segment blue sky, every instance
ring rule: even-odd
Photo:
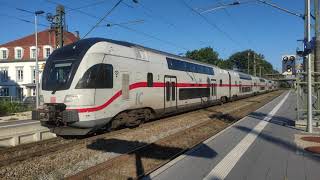
[[[302,45],[296,41],[303,38],[303,20],[270,7],[256,2],[230,7],[225,10],[220,9],[203,15],[210,21],[210,25],[200,17],[185,6],[182,0],[138,0],[139,4],[132,3],[132,0],[123,0],[124,3],[120,4],[104,22],[87,36],[90,37],[102,37],[133,42],[149,47],[177,54],[185,53],[186,51],[208,46],[213,47],[219,54],[223,58],[228,58],[232,53],[250,48],[265,55],[266,59],[270,62],[278,69],[281,67],[281,55],[295,53],[296,47]],[[2,5],[0,7],[0,15],[2,26],[0,29],[0,44],[25,36],[34,32],[34,25],[15,19],[15,17],[31,21],[34,19],[33,15],[17,10],[16,8],[26,9],[30,11],[41,10],[46,12],[55,13],[56,4],[51,2],[61,3],[66,6],[66,18],[69,32],[80,31],[81,37],[89,31],[89,30],[98,20],[75,10],[68,9],[73,8],[84,7],[79,10],[100,18],[119,0],[30,0],[26,1],[16,0],[0,0]],[[221,3],[233,2],[233,0],[185,0],[192,8],[205,9],[218,6]],[[304,0],[292,0],[288,1],[278,0],[272,0],[272,2],[298,13],[303,13],[304,9]],[[138,20],[144,20],[144,23],[126,24],[127,29],[117,26],[106,27],[107,21],[114,23],[121,23]],[[49,24],[44,17],[39,17],[40,24]],[[85,7],[86,5],[97,3],[95,6]],[[38,26],[41,31],[46,28]],[[242,0],[243,3],[248,0]]]

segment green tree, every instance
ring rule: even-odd
[[[254,58],[255,56],[256,68],[256,75],[259,75],[259,70],[261,65],[261,68],[262,74],[269,74],[277,72],[273,69],[272,63],[271,65],[265,58],[263,54],[256,53],[256,52],[250,49],[249,50],[241,51],[242,52],[237,52],[233,54],[225,61],[226,67],[223,68],[233,69],[235,67],[239,70],[243,72],[247,73],[248,65],[248,57],[249,59],[249,72],[250,74],[254,74]]]
[[[187,51],[186,56],[188,58],[202,62],[215,65],[221,68],[226,69],[232,69],[236,68],[240,71],[247,73],[248,65],[248,57],[249,59],[249,72],[250,74],[254,74],[253,65],[253,59],[255,56],[256,64],[256,75],[259,75],[259,70],[261,65],[262,74],[270,74],[278,72],[274,70],[272,64],[269,63],[265,58],[263,54],[256,53],[256,52],[250,49],[243,51],[237,52],[231,55],[228,59],[224,60],[219,58],[219,54],[210,47],[206,47],[200,49],[191,51]]]
[[[210,64],[217,65],[219,61],[220,61],[218,52],[214,51],[213,48],[209,47],[205,47],[198,50],[188,51],[187,50],[186,57],[188,58],[202,62]]]

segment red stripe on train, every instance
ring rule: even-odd
[[[103,104],[99,106],[87,108],[71,109],[67,109],[70,110],[76,110],[80,113],[88,112],[92,112],[101,110],[105,108],[109,105],[115,100],[122,95],[122,91],[120,90],[119,90],[107,101]],[[208,87],[208,84],[203,84],[185,83],[177,83],[176,87]],[[147,87],[147,82],[139,82],[129,85],[129,90],[131,90],[139,88]],[[165,83],[159,82],[154,82],[153,85],[153,87],[164,87],[165,85]],[[228,87],[231,85],[227,84],[221,84],[223,85],[218,84],[216,86],[224,87]],[[238,85],[233,84],[230,86],[235,87],[239,87],[240,85]],[[249,87],[254,85],[242,85],[240,86],[249,86]],[[260,85],[255,85],[258,86],[262,86]]]

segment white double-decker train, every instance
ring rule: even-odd
[[[276,84],[272,81],[242,73],[218,68],[209,64],[205,64],[182,57],[148,48],[131,43],[99,38],[88,38],[63,47],[54,51],[47,61],[42,77],[40,101],[43,107],[32,112],[32,118],[41,121],[43,125],[48,127],[55,133],[59,135],[84,135],[102,128],[111,129],[124,125],[133,126],[154,118],[224,102],[276,89]]]

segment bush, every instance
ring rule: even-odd
[[[9,115],[13,113],[21,112],[26,111],[30,110],[29,109],[29,108],[20,103],[14,102],[4,101],[0,101],[0,116]]]

